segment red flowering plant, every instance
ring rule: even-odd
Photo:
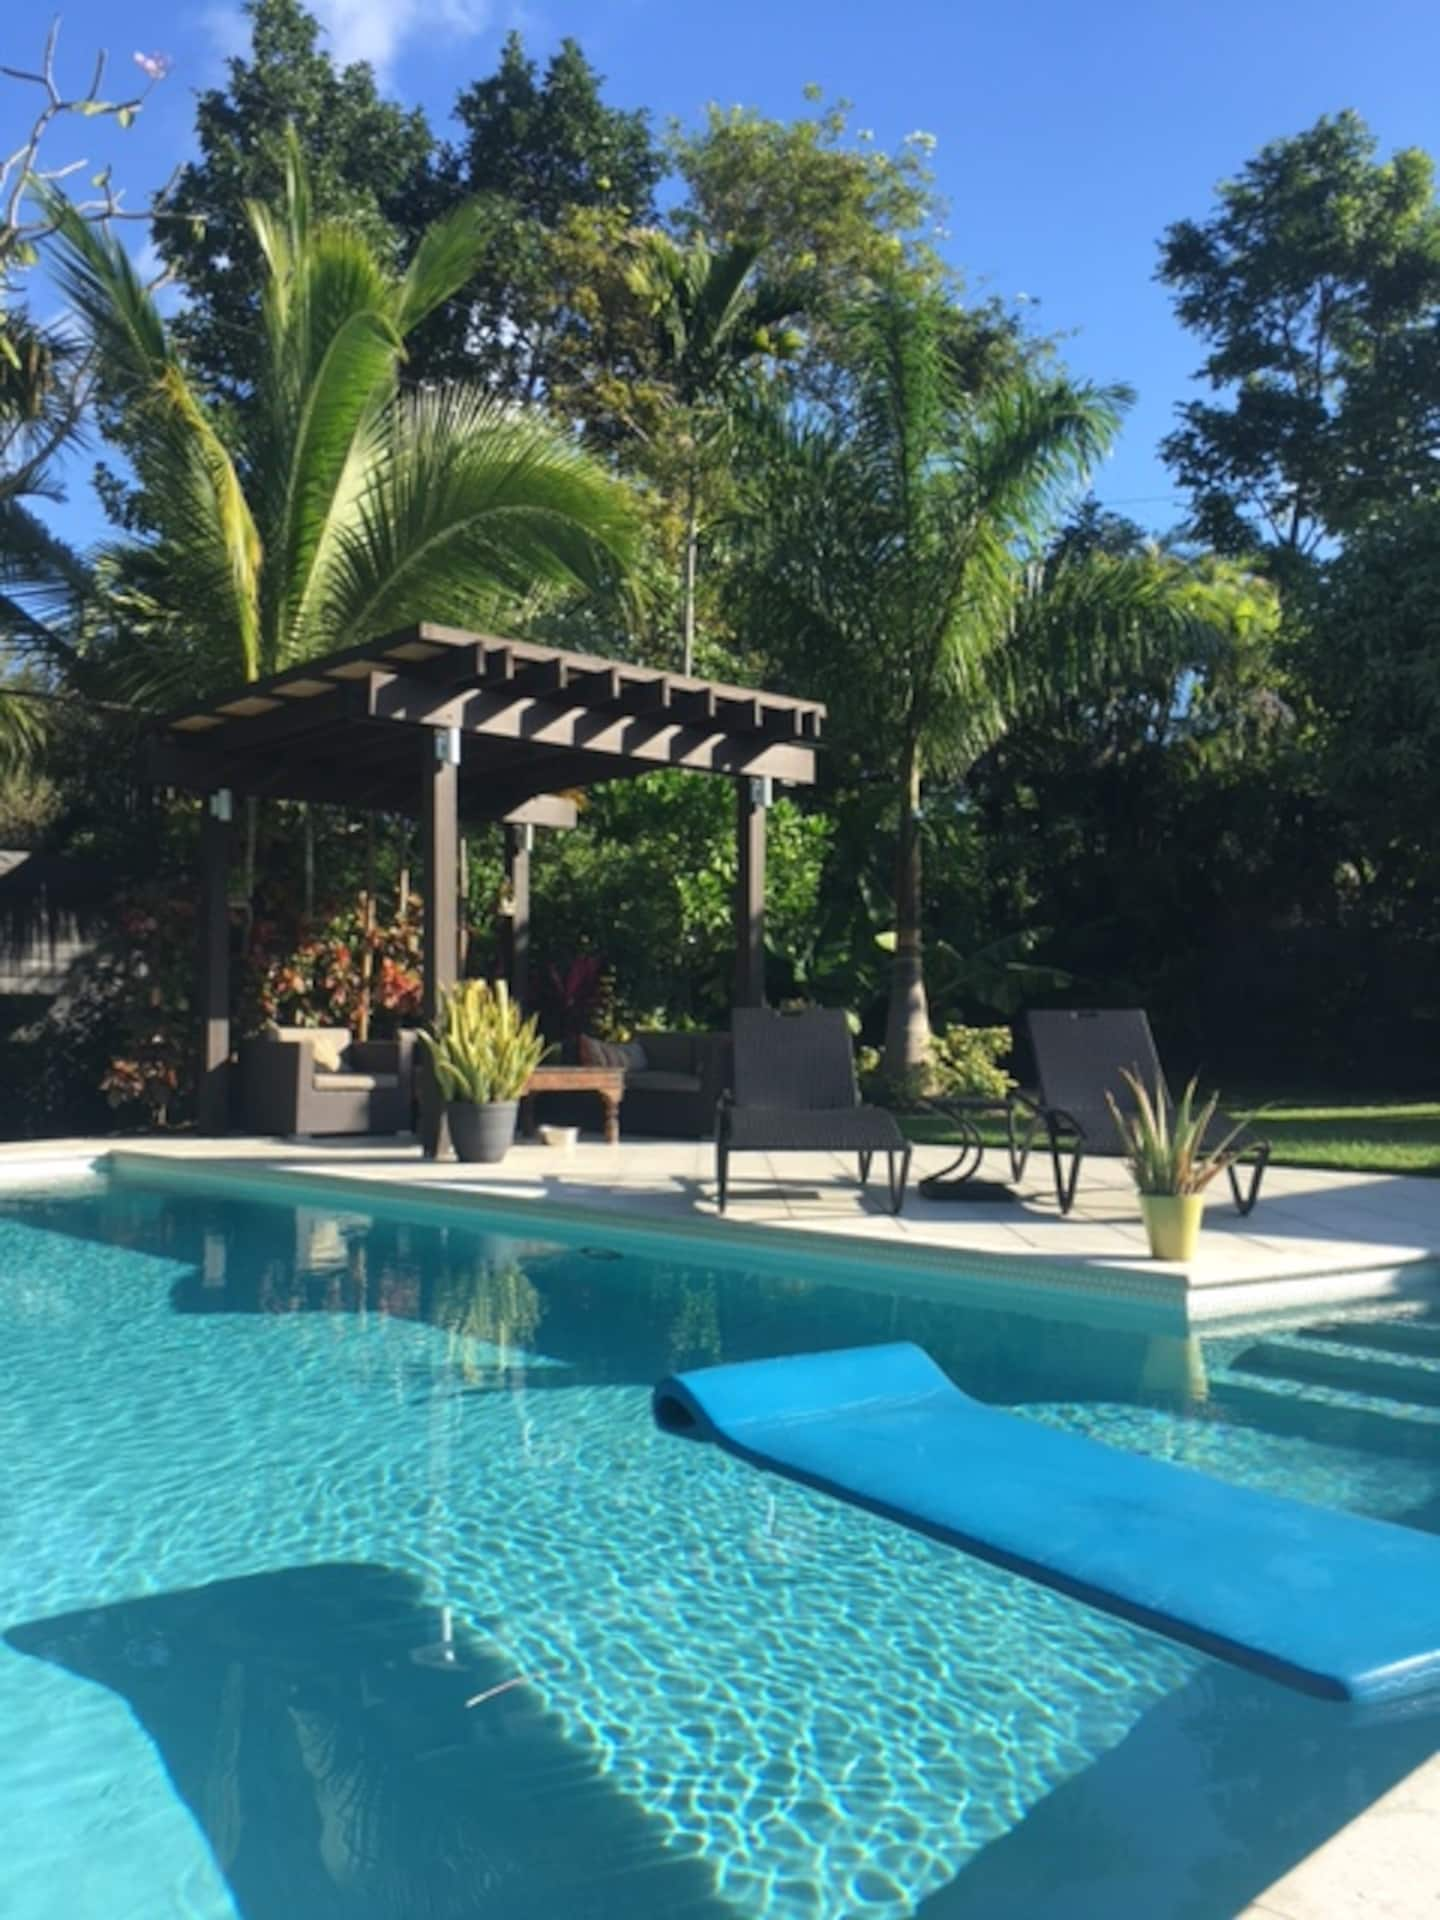
[[[113,1109],[136,1105],[146,1108],[152,1125],[166,1126],[193,1087],[193,1044],[194,910],[192,902],[154,891],[133,895],[120,902],[112,932],[94,956],[93,973],[97,989],[109,1005],[110,1055],[99,1085]]]
[[[541,1025],[547,1036],[559,1042],[569,1058],[574,1056],[582,1033],[609,1037],[615,996],[613,978],[602,956],[589,951],[576,954],[563,965],[554,962],[545,969],[539,981]]]
[[[384,924],[368,927],[359,903],[343,908],[318,927],[287,928],[279,921],[256,919],[250,931],[244,970],[244,1023],[251,1032],[269,1023],[290,1026],[345,1026],[357,1032],[364,1023],[367,1006],[371,1028],[392,1029],[419,1018],[422,990],[420,905],[413,898],[407,911]]]

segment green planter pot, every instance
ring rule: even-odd
[[[470,1163],[498,1163],[504,1159],[515,1138],[519,1102],[510,1101],[482,1105],[464,1102],[450,1102],[446,1109],[451,1141],[458,1159]]]
[[[1204,1196],[1200,1194],[1163,1195],[1157,1194],[1140,1194],[1140,1204],[1149,1239],[1151,1258],[1185,1263],[1193,1258],[1196,1251],[1204,1207]]]

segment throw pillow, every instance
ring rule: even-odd
[[[344,1055],[350,1045],[351,1037],[347,1030],[340,1029],[282,1026],[272,1022],[264,1028],[264,1037],[294,1043],[306,1044],[310,1047],[314,1069],[326,1072],[335,1072],[341,1069]]]
[[[327,1032],[316,1033],[311,1045],[312,1056],[315,1068],[324,1072],[340,1072],[345,1047],[332,1035]]]
[[[580,1063],[586,1066],[616,1068],[629,1072],[645,1071],[647,1063],[644,1048],[639,1042],[610,1043],[582,1034],[579,1043]]]

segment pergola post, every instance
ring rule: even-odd
[[[736,951],[735,1004],[742,1007],[759,1007],[765,1003],[764,905],[765,889],[765,815],[771,799],[771,782],[764,778],[747,777],[737,780],[737,872],[735,902]]]
[[[503,959],[512,996],[523,1009],[527,1001],[529,984],[530,877],[534,830],[530,825],[507,823],[504,828],[504,849],[506,904],[506,925],[502,942]]]
[[[229,861],[234,801],[230,790],[222,788],[208,794],[201,826],[200,855],[200,909],[198,917],[198,1005],[201,1025],[196,1114],[198,1130],[206,1134],[224,1134],[229,1124],[230,998],[230,936],[228,898]]]
[[[421,832],[423,871],[423,962],[422,1011],[427,1022],[434,1023],[458,975],[459,906],[458,897],[459,828],[458,809],[460,740],[459,729],[447,728],[423,732]],[[427,1070],[421,1082],[420,1122],[422,1146],[428,1157],[438,1158],[448,1145],[448,1134],[438,1088]]]

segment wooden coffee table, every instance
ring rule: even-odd
[[[601,1102],[604,1119],[604,1138],[607,1144],[617,1144],[620,1138],[619,1118],[626,1077],[622,1068],[558,1064],[540,1066],[533,1072],[522,1097],[521,1118],[523,1130],[532,1138],[536,1131],[535,1106],[536,1096],[558,1092],[585,1092],[595,1094]]]

